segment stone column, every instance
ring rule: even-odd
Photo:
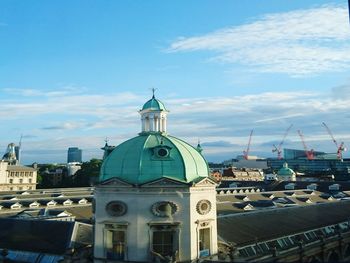
[[[166,117],[164,117],[163,122],[163,132],[166,132],[167,130],[167,122]]]
[[[155,128],[154,126],[154,131],[158,132],[159,130],[159,119],[156,115],[154,118],[154,124]]]
[[[155,127],[154,122],[154,117],[152,114],[149,119],[149,125],[150,123],[149,131],[154,131],[155,130],[154,125]]]
[[[145,130],[145,125],[146,127],[145,122],[145,118],[143,117],[141,118],[142,126],[142,132],[146,131]]]

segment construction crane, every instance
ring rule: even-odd
[[[282,152],[281,148],[289,132],[293,125],[292,123],[287,130],[285,132],[282,140],[278,145],[277,147],[274,143],[273,146],[272,152],[277,152],[277,157],[279,160],[282,159]]]
[[[342,157],[342,152],[345,151],[346,151],[346,149],[344,145],[344,142],[341,142],[338,146],[338,144],[333,135],[330,129],[326,124],[327,123],[322,122],[322,123],[326,129],[329,135],[331,136],[332,140],[333,141],[337,148],[337,158],[340,160],[344,159]]]
[[[247,160],[248,160],[248,156],[250,148],[251,140],[253,132],[253,130],[251,130],[248,143],[247,148],[247,149],[243,151],[243,158]]]
[[[314,151],[313,149],[309,150],[308,149],[308,148],[305,142],[304,137],[300,130],[298,130],[298,133],[301,139],[304,149],[306,156],[308,160],[313,160],[314,158]]]

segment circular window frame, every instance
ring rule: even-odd
[[[205,215],[209,213],[211,211],[211,207],[212,205],[210,201],[205,199],[204,199],[202,200],[201,200],[197,203],[196,208],[197,212],[201,215]],[[207,207],[202,207],[205,206]]]
[[[169,201],[162,201],[160,202],[154,203],[151,208],[151,212],[156,216],[161,217],[165,217],[169,216],[165,213],[165,211],[161,209],[160,208],[168,204],[171,206],[171,215],[174,215],[177,211],[178,213],[179,208],[177,204],[173,202]]]
[[[156,156],[159,158],[168,158],[170,154],[170,151],[165,147],[159,147],[161,148],[157,148],[156,151]]]
[[[127,212],[127,206],[124,202],[120,201],[110,201],[106,206],[106,211],[110,216],[117,217],[125,215]]]

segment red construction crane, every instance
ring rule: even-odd
[[[298,132],[298,133],[301,139],[305,152],[306,156],[308,160],[313,160],[314,158],[314,151],[313,149],[309,150],[308,149],[304,139],[303,135],[299,129]]]
[[[344,145],[344,142],[341,142],[339,146],[333,135],[331,131],[327,125],[323,122],[322,123],[326,129],[329,135],[331,136],[332,140],[336,146],[337,148],[337,158],[340,160],[342,160],[342,152],[345,151],[346,151],[346,149]]]
[[[247,148],[247,149],[243,151],[243,158],[247,160],[248,160],[248,156],[250,148],[251,140],[253,132],[253,130],[251,130],[248,143]]]
[[[285,139],[287,136],[289,132],[293,125],[292,123],[286,131],[285,131],[282,141],[280,142],[278,146],[277,146],[273,144],[273,147],[272,152],[277,152],[277,157],[279,160],[282,159],[282,152],[281,148],[283,143],[284,143]]]

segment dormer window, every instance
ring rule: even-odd
[[[169,154],[169,150],[166,148],[161,148],[157,149],[157,156],[163,158],[168,156]]]
[[[170,152],[172,148],[168,146],[164,145],[159,145],[161,146],[157,146],[153,148],[153,152],[155,157],[158,159],[168,159],[170,156]]]

